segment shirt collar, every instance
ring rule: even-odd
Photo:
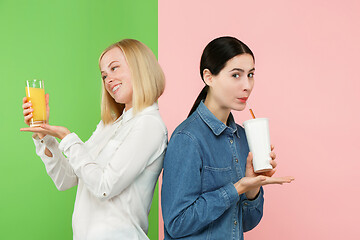
[[[130,120],[136,116],[136,115],[141,114],[155,110],[159,110],[158,103],[155,102],[153,105],[149,106],[142,110],[143,111],[138,112],[138,114],[134,115],[133,112],[133,108],[132,108],[128,110],[126,112],[124,108],[122,115],[113,123],[116,123],[122,121],[124,123]]]
[[[228,128],[230,132],[235,133],[236,131],[236,135],[239,137],[236,124],[233,117],[232,113],[230,113],[228,120],[229,126],[226,125],[217,118],[215,116],[206,106],[203,102],[204,101],[201,101],[196,111],[197,111],[200,116],[202,119],[209,127],[216,136],[218,136]]]

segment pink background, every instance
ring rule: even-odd
[[[318,239],[359,239],[360,231],[358,224],[360,188],[359,183],[360,177],[358,173],[360,168],[359,150],[360,118],[359,108],[360,98],[359,60],[360,52],[360,2],[355,0],[329,1],[298,1],[276,0],[270,1],[208,0],[204,1],[184,0],[179,1],[159,0],[159,59],[167,78],[167,86],[164,94],[160,100],[160,108],[170,135],[178,124],[185,119],[196,97],[203,86],[199,73],[199,63],[202,50],[209,41],[216,37],[226,35],[234,36],[245,42],[253,50],[256,59],[255,88],[249,100],[257,117],[266,117],[270,119],[271,139],[277,154],[278,167],[276,175],[294,175],[297,181],[289,185],[265,187],[265,202],[263,219],[255,229],[245,234],[246,240],[265,239],[289,240]],[[243,112],[233,112],[238,124],[251,117],[247,110]],[[160,219],[160,239],[163,239],[163,223]]]

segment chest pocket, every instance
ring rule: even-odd
[[[202,176],[203,182],[202,186],[202,191],[205,192],[213,191],[218,189],[222,187],[231,182],[231,171],[232,171],[230,166],[225,168],[217,168],[208,166],[204,166],[202,170],[203,171]]]

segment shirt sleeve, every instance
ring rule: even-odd
[[[262,218],[263,215],[264,193],[262,186],[259,193],[255,199],[251,200],[247,199],[245,194],[242,194],[242,199],[241,203],[242,211],[243,229],[245,233],[246,232],[249,231],[257,226]]]
[[[171,237],[176,238],[184,237],[192,234],[204,228],[223,214],[231,205],[236,204],[239,200],[239,196],[233,184],[230,183],[216,190],[210,192],[202,193],[201,180],[201,172],[202,164],[201,155],[199,151],[199,146],[196,141],[192,136],[185,133],[178,133],[171,138],[165,156],[161,199],[163,216],[166,231]]]
[[[86,187],[98,198],[104,200],[109,199],[119,194],[133,182],[144,170],[150,163],[162,154],[166,147],[167,135],[161,124],[156,118],[143,116],[137,122],[122,144],[113,148],[105,148],[109,151],[114,151],[111,158],[105,166],[100,165],[88,152],[84,144],[76,134],[72,133],[66,136],[60,143],[59,148],[67,155],[69,162],[73,168],[77,176],[83,180]]]
[[[40,140],[38,137],[33,138],[34,143],[36,147],[36,151],[37,155],[41,158],[45,166],[46,170],[48,174],[51,178],[56,186],[58,190],[63,191],[73,187],[78,184],[78,179],[68,161],[61,152],[58,147],[59,145],[58,141],[52,136],[47,135]],[[45,149],[47,148],[49,149],[53,156],[49,158],[45,153]]]

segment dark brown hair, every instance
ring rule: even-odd
[[[213,40],[206,46],[202,54],[200,64],[200,74],[203,81],[203,71],[207,68],[215,77],[223,69],[228,61],[234,57],[238,55],[245,54],[250,54],[255,61],[254,55],[248,46],[239,40],[233,37],[226,36],[224,37],[220,37]],[[209,87],[206,85],[202,90],[195,101],[191,110],[188,116],[190,116],[197,108],[201,101],[206,98]]]

